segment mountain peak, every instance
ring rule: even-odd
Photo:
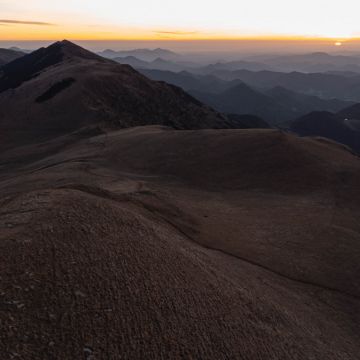
[[[327,57],[331,56],[327,53],[325,52],[314,52],[309,54],[311,56]]]
[[[66,57],[67,59],[72,58],[80,58],[89,60],[93,59],[95,60],[99,60],[103,61],[103,58],[89,51],[70,41],[66,40],[62,40],[54,43],[45,49],[48,53],[62,55],[64,60]]]
[[[56,42],[45,48],[41,48],[33,52],[7,64],[2,67],[2,73],[0,85],[0,93],[7,90],[16,88],[26,81],[30,79],[49,67],[56,65],[65,61],[95,60],[98,62],[104,62],[109,61],[67,40]]]

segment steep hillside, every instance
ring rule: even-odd
[[[223,128],[229,126],[224,117],[193,98],[179,88],[163,83],[152,81],[137,72],[129,66],[118,64],[87,51],[67,41],[54,44],[47,48],[43,48],[6,65],[0,70],[0,127],[4,141],[10,137],[32,140],[77,130],[84,126],[126,127],[138,125],[160,124],[182,129],[211,128]]]

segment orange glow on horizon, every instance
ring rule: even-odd
[[[318,42],[331,42],[338,46],[343,45],[347,42],[360,41],[360,37],[341,38],[337,37],[311,36],[271,34],[244,35],[227,32],[222,32],[180,31],[164,29],[164,30],[139,29],[129,28],[109,28],[101,26],[90,28],[88,27],[66,27],[54,25],[45,26],[27,25],[17,25],[15,26],[1,26],[0,40],[5,41],[34,41],[38,40],[53,41],[61,39],[88,41],[189,41],[209,41],[213,40],[222,41],[285,41]],[[99,28],[98,32],[92,28]]]
[[[340,7],[336,2],[305,0],[293,2],[286,0],[274,0],[270,1],[256,0],[241,2],[237,0],[224,0],[220,2],[210,2],[206,0],[183,0],[179,2],[170,2],[166,0],[133,0],[127,3],[110,0],[95,1],[69,0],[56,1],[42,0],[22,0],[0,1],[0,41],[33,41],[40,40],[51,41],[66,38],[70,40],[147,41],[182,41],[203,40],[232,41],[237,40],[248,41],[282,41],[331,42],[331,46],[338,42],[353,41],[360,37],[360,27],[358,19],[358,0],[343,0]]]

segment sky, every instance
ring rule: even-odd
[[[172,41],[252,39],[291,40],[297,41],[329,39],[332,43],[350,41],[354,38],[360,38],[360,23],[359,18],[360,0],[248,0],[223,0],[219,1],[191,0],[172,1],[168,0],[103,0],[99,1],[85,0],[0,0],[0,41],[29,40],[56,40],[65,38],[71,40],[133,40]]]
[[[0,0],[0,9],[1,39],[33,39],[44,40],[57,38],[61,35],[68,34],[78,39],[172,39],[260,37],[285,37],[294,36],[342,38],[360,37],[360,23],[359,18],[360,4],[359,0],[304,0],[300,1],[286,0],[226,0],[218,1],[192,0],[171,1],[167,0],[103,0],[99,1],[83,0],[64,0],[60,1],[38,0]]]

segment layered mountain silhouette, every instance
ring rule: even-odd
[[[241,80],[236,80],[228,81],[220,79],[213,75],[199,75],[184,71],[177,73],[166,71],[151,70],[143,69],[141,72],[152,79],[164,81],[181,87],[203,102],[223,112],[242,114],[252,114],[263,118],[273,125],[286,124],[299,117],[314,111],[325,111],[336,112],[350,106],[353,102],[334,99],[323,99],[318,97],[295,92],[279,86],[268,89],[257,89],[249,86]]]
[[[291,130],[302,136],[318,136],[328,138],[340,143],[346,145],[354,151],[360,154],[360,114],[358,113],[359,105],[355,106],[337,113],[323,112],[314,112],[298,119],[291,124]]]
[[[210,74],[216,71],[235,71],[239,70],[260,71],[291,72],[314,73],[325,73],[329,72],[340,73],[356,73],[360,76],[360,56],[356,55],[342,55],[319,52],[300,54],[289,54],[271,55],[267,54],[259,55],[248,55],[241,53],[206,53],[200,54],[195,52],[191,53],[179,54],[166,49],[140,49],[115,51],[108,49],[98,53],[102,56],[113,59],[120,57],[134,57],[142,61],[151,62],[158,58],[177,63],[182,66],[182,70],[186,70],[187,66],[186,64],[191,65],[198,74]]]
[[[284,126],[299,117],[313,111],[320,110],[337,111],[352,103],[335,99],[331,100],[327,100],[316,97],[298,93],[279,87],[274,88],[263,92],[254,90],[244,83],[240,83],[218,94],[213,94],[196,91],[190,91],[190,93],[201,101],[218,110],[224,112],[240,114],[252,114],[263,118],[273,125],[280,125]]]
[[[165,49],[158,48],[156,49],[144,49],[124,50],[116,51],[109,49],[99,52],[99,55],[110,59],[132,57],[145,62],[150,62],[155,60],[159,58],[166,60],[170,60],[175,59],[179,57],[179,55],[169,50]]]
[[[360,241],[360,159],[346,147],[319,137],[300,137],[288,132],[272,129],[260,118],[235,114],[224,116],[207,107],[177,87],[148,79],[131,68],[91,53],[64,40],[1,67],[0,118],[1,133],[0,170],[0,317],[1,329],[0,354],[3,359],[178,359],[357,360],[360,352]],[[358,107],[353,106],[336,114],[322,113],[326,121],[351,121],[352,126],[357,121]],[[256,91],[240,82],[236,91]],[[272,96],[280,96],[282,89],[275,89]],[[229,126],[248,129],[217,129]],[[270,99],[270,94],[258,93]]]
[[[127,64],[139,70],[146,69],[166,71],[172,71],[176,72],[183,71],[184,66],[172,61],[166,60],[161,58],[157,58],[152,61],[144,61],[137,58],[133,56],[128,56],[126,57],[117,57],[113,59],[113,60],[122,64]]]
[[[182,88],[186,91],[196,91],[212,93],[219,93],[229,89],[239,84],[244,83],[240,80],[228,81],[222,80],[212,75],[200,75],[191,73],[187,71],[176,72],[156,70],[152,69],[138,69],[141,73],[150,78],[157,81],[164,81],[168,83],[173,84]]]
[[[141,60],[133,56],[128,56],[124,57],[117,57],[113,59],[115,61],[121,64],[126,64],[138,69],[145,69],[152,63],[145,61]]]
[[[356,56],[329,54],[322,52],[314,52],[316,53],[304,54],[268,55],[260,55],[246,56],[239,54],[238,56],[243,58],[241,60],[216,62],[200,68],[199,71],[205,73],[212,73],[215,71],[234,71],[239,70],[262,71],[266,70],[282,72],[294,72],[294,71],[306,73],[346,72],[353,72],[360,76],[360,57]]]
[[[266,64],[281,71],[289,72],[294,71],[309,72],[307,73],[315,72],[338,71],[347,71],[360,72],[360,57],[358,56],[338,55],[330,54],[323,52],[316,52],[314,53],[306,54],[286,55],[261,58]]]
[[[219,70],[211,74],[227,81],[240,80],[251,86],[258,88],[268,89],[279,86],[289,90],[327,99],[337,99],[351,101],[360,101],[360,75],[352,76],[348,76],[325,73],[310,73],[292,72],[288,73],[269,71],[257,71],[239,70],[235,71]]]
[[[244,83],[241,83],[218,94],[212,94],[195,91],[190,91],[191,94],[201,101],[208,104],[221,112],[240,114],[251,114],[262,117],[272,124],[279,124],[291,118],[291,113],[282,104],[275,101],[270,97],[253,89]]]
[[[137,72],[129,66],[119,64],[103,58],[67,41],[63,41],[41,49],[14,61],[2,67],[0,73],[0,127],[4,133],[12,129],[22,133],[17,135],[32,138],[53,133],[75,131],[84,126],[100,125],[107,127],[124,127],[140,125],[158,124],[185,129],[210,128],[223,128],[230,127],[226,119],[218,113],[196,100],[179,88],[165,83],[152,81]]]
[[[360,104],[356,104],[354,105],[344,109],[338,113],[339,115],[345,119],[352,120],[360,120]]]
[[[4,49],[0,48],[0,67],[16,59],[25,55],[26,54],[22,52],[17,50],[9,49]]]
[[[221,71],[223,70],[227,71],[244,70],[255,71],[272,70],[271,66],[265,64],[252,61],[238,60],[239,61],[223,62],[216,62],[218,63],[208,65],[196,71],[203,74],[211,74],[217,71]]]

